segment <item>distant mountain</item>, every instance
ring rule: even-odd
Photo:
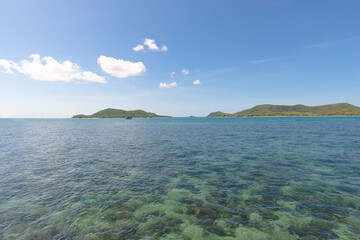
[[[220,111],[216,111],[218,112],[213,112],[208,115],[207,117],[222,116],[229,115],[226,113],[224,113]]]
[[[339,103],[335,104],[332,104],[312,107],[299,104],[291,106],[287,105],[269,105],[271,104],[258,105],[250,109],[245,110],[232,114],[221,114],[211,115],[214,117],[219,117],[223,116],[228,117],[236,117],[259,116],[360,116],[360,107],[355,106],[347,103]]]
[[[153,117],[155,118],[160,117],[170,117],[168,116],[163,116],[141,110],[137,110],[129,111],[118,109],[108,108],[95,113],[91,115],[84,115],[82,114],[73,116],[72,118],[124,118],[128,116],[130,116],[134,118]]]

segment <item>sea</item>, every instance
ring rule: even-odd
[[[360,117],[260,117],[238,118],[194,118],[87,119],[0,119],[0,239],[8,240],[77,239],[91,240],[100,239],[142,239],[146,240],[161,239],[207,240],[218,239],[230,240],[241,239],[257,240],[328,239],[360,239]]]

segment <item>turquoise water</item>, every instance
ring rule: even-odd
[[[274,118],[184,118],[162,119],[82,119],[42,120],[0,119],[0,239],[234,239],[285,239],[360,239],[360,117],[336,117]]]

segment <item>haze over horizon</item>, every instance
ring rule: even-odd
[[[0,118],[25,117],[70,117],[77,114],[91,114],[106,108],[131,110],[140,109],[162,115],[179,116],[205,116],[214,111],[233,113],[261,104],[274,104],[289,105],[302,104],[311,106],[345,102],[360,106],[359,92],[360,78],[359,58],[360,54],[359,1],[295,1],[287,0],[197,1],[84,1],[49,1],[1,0],[0,5]]]

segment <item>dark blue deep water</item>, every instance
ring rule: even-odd
[[[253,239],[257,240],[278,239],[360,239],[360,117],[300,117],[296,118],[184,118],[162,119],[64,119],[58,120],[0,119],[0,239],[162,239]]]

